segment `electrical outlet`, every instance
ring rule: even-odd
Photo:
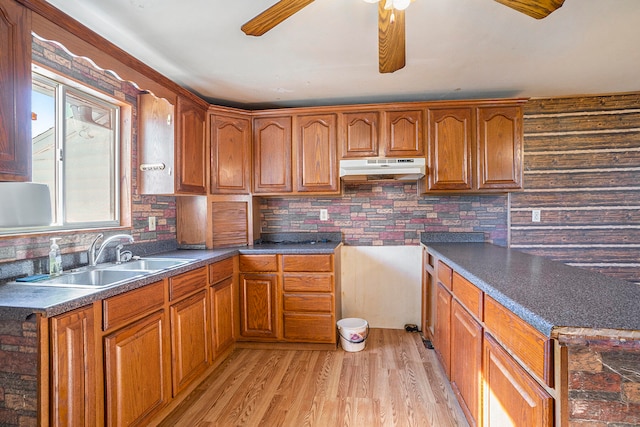
[[[156,229],[156,218],[155,216],[152,216],[148,217],[148,227],[149,231],[155,231]]]
[[[320,220],[323,221],[327,221],[328,219],[328,210],[326,209],[320,209]]]
[[[540,222],[541,220],[541,212],[539,209],[535,209],[533,210],[532,211],[532,222]]]

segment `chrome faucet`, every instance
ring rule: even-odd
[[[131,235],[123,234],[119,234],[111,236],[104,240],[101,245],[97,248],[98,241],[104,237],[104,236],[101,232],[91,244],[88,251],[89,265],[92,266],[96,266],[98,261],[104,250],[111,242],[119,240],[128,240],[129,243],[133,243],[134,239]]]

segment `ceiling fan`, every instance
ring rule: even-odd
[[[372,3],[378,2],[378,34],[379,56],[379,73],[392,73],[404,67],[405,63],[405,9],[411,0],[363,0]],[[276,26],[314,1],[315,0],[281,0],[243,25],[241,29],[246,35],[260,36]],[[500,3],[534,18],[541,19],[545,17],[562,6],[565,0],[494,0]]]

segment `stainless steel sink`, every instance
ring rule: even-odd
[[[30,283],[31,285],[46,286],[71,287],[78,288],[103,288],[117,285],[124,282],[145,276],[145,273],[140,271],[117,271],[106,269],[97,269],[78,272],[66,273],[60,276]]]
[[[117,271],[121,270],[126,271],[157,271],[177,267],[194,261],[190,259],[164,258],[142,258],[140,259],[131,261],[120,264],[111,264],[104,270]]]
[[[172,258],[142,258],[120,264],[100,264],[95,267],[84,267],[64,273],[60,276],[31,282],[12,282],[27,285],[64,287],[94,289],[100,289],[115,286],[131,280],[138,279],[162,270],[166,270],[184,265],[193,261],[192,259]]]

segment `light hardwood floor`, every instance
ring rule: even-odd
[[[296,350],[237,349],[160,425],[165,426],[276,426],[295,427],[370,426],[427,427],[468,426],[432,350],[425,349],[419,334],[389,329],[372,329],[364,351],[350,353],[339,349],[335,351]]]

